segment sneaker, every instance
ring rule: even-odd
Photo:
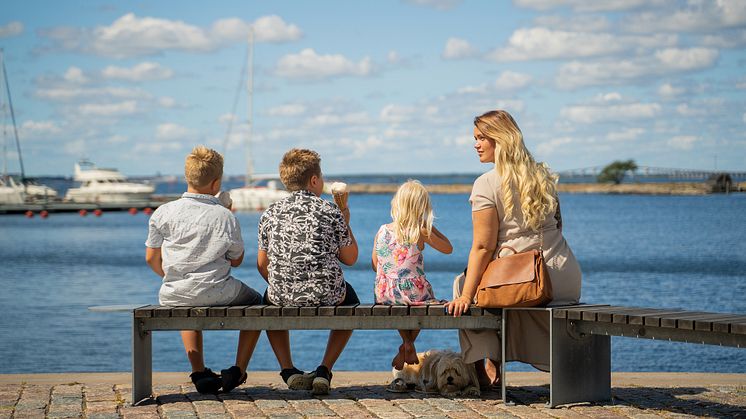
[[[320,365],[316,369],[312,383],[312,395],[325,395],[329,394],[330,384],[332,377],[332,373],[326,366]]]
[[[190,377],[197,390],[200,394],[217,394],[222,386],[222,379],[208,368],[205,368],[205,370],[200,372],[193,372]]]
[[[287,385],[289,389],[294,390],[311,390],[314,376],[313,373],[306,373],[296,368],[292,368],[288,369],[283,369],[280,373],[283,380]]]
[[[229,392],[246,381],[247,377],[247,373],[245,372],[242,374],[238,366],[233,366],[228,369],[221,370],[222,389],[225,394]]]

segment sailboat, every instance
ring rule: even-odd
[[[2,105],[3,153],[3,171],[0,180],[0,204],[22,204],[27,201],[45,201],[57,198],[57,192],[53,189],[45,185],[38,184],[31,179],[26,177],[23,162],[19,139],[12,102],[7,73],[4,60],[3,50],[0,48],[0,69],[2,70],[4,85],[4,91],[6,99],[2,101]],[[7,120],[8,114],[11,119],[20,170],[20,177],[16,179],[8,173],[7,153],[8,135],[8,127]]]
[[[254,38],[253,28],[250,28],[249,35],[247,60],[248,72],[247,90],[248,98],[248,134],[245,142],[247,169],[244,187],[229,190],[233,203],[233,209],[240,211],[261,211],[273,203],[287,197],[290,193],[284,190],[277,174],[271,175],[254,175],[251,152],[251,139],[253,127],[253,60]],[[230,129],[226,141],[230,134]]]

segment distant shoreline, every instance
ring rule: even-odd
[[[621,184],[593,183],[559,183],[558,188],[559,192],[565,193],[606,194],[632,194],[655,195],[705,195],[714,193],[711,187],[705,182],[668,182],[666,183],[625,183]],[[352,183],[347,186],[352,194],[391,194],[395,193],[399,185],[390,183]],[[434,194],[466,194],[471,193],[472,184],[425,184],[428,191]],[[732,192],[746,192],[746,181],[734,185]]]

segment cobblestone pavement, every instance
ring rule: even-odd
[[[581,404],[552,409],[547,408],[548,385],[523,385],[509,389],[516,402],[514,406],[503,405],[498,392],[486,392],[479,398],[452,399],[416,393],[390,394],[382,384],[359,385],[344,383],[334,388],[329,396],[315,397],[306,392],[291,391],[273,383],[243,386],[228,394],[214,396],[199,395],[188,383],[156,385],[156,400],[141,406],[131,407],[130,385],[93,383],[47,384],[18,382],[0,384],[0,418],[94,418],[98,419],[121,418],[165,418],[174,419],[347,417],[361,418],[563,418],[578,417],[603,418],[712,417],[746,417],[746,384],[651,386],[615,386],[612,391],[614,401],[607,404]]]

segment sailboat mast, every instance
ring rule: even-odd
[[[4,52],[2,48],[0,48],[0,64],[2,65],[2,69],[5,86],[8,100],[8,105],[10,112],[14,133],[18,156],[19,160],[21,176],[21,183],[24,184],[24,190],[25,188],[25,172],[24,167],[18,134],[16,122],[12,103],[11,94],[9,87],[9,83],[6,69],[4,61]]]
[[[253,129],[253,88],[254,70],[253,65],[254,43],[254,31],[253,26],[249,29],[248,50],[248,70],[249,76],[247,82],[248,106],[248,117],[247,121],[248,125],[248,129],[246,147],[246,155],[247,169],[245,182],[247,187],[251,184],[253,175],[253,165],[251,151],[251,145]]]

